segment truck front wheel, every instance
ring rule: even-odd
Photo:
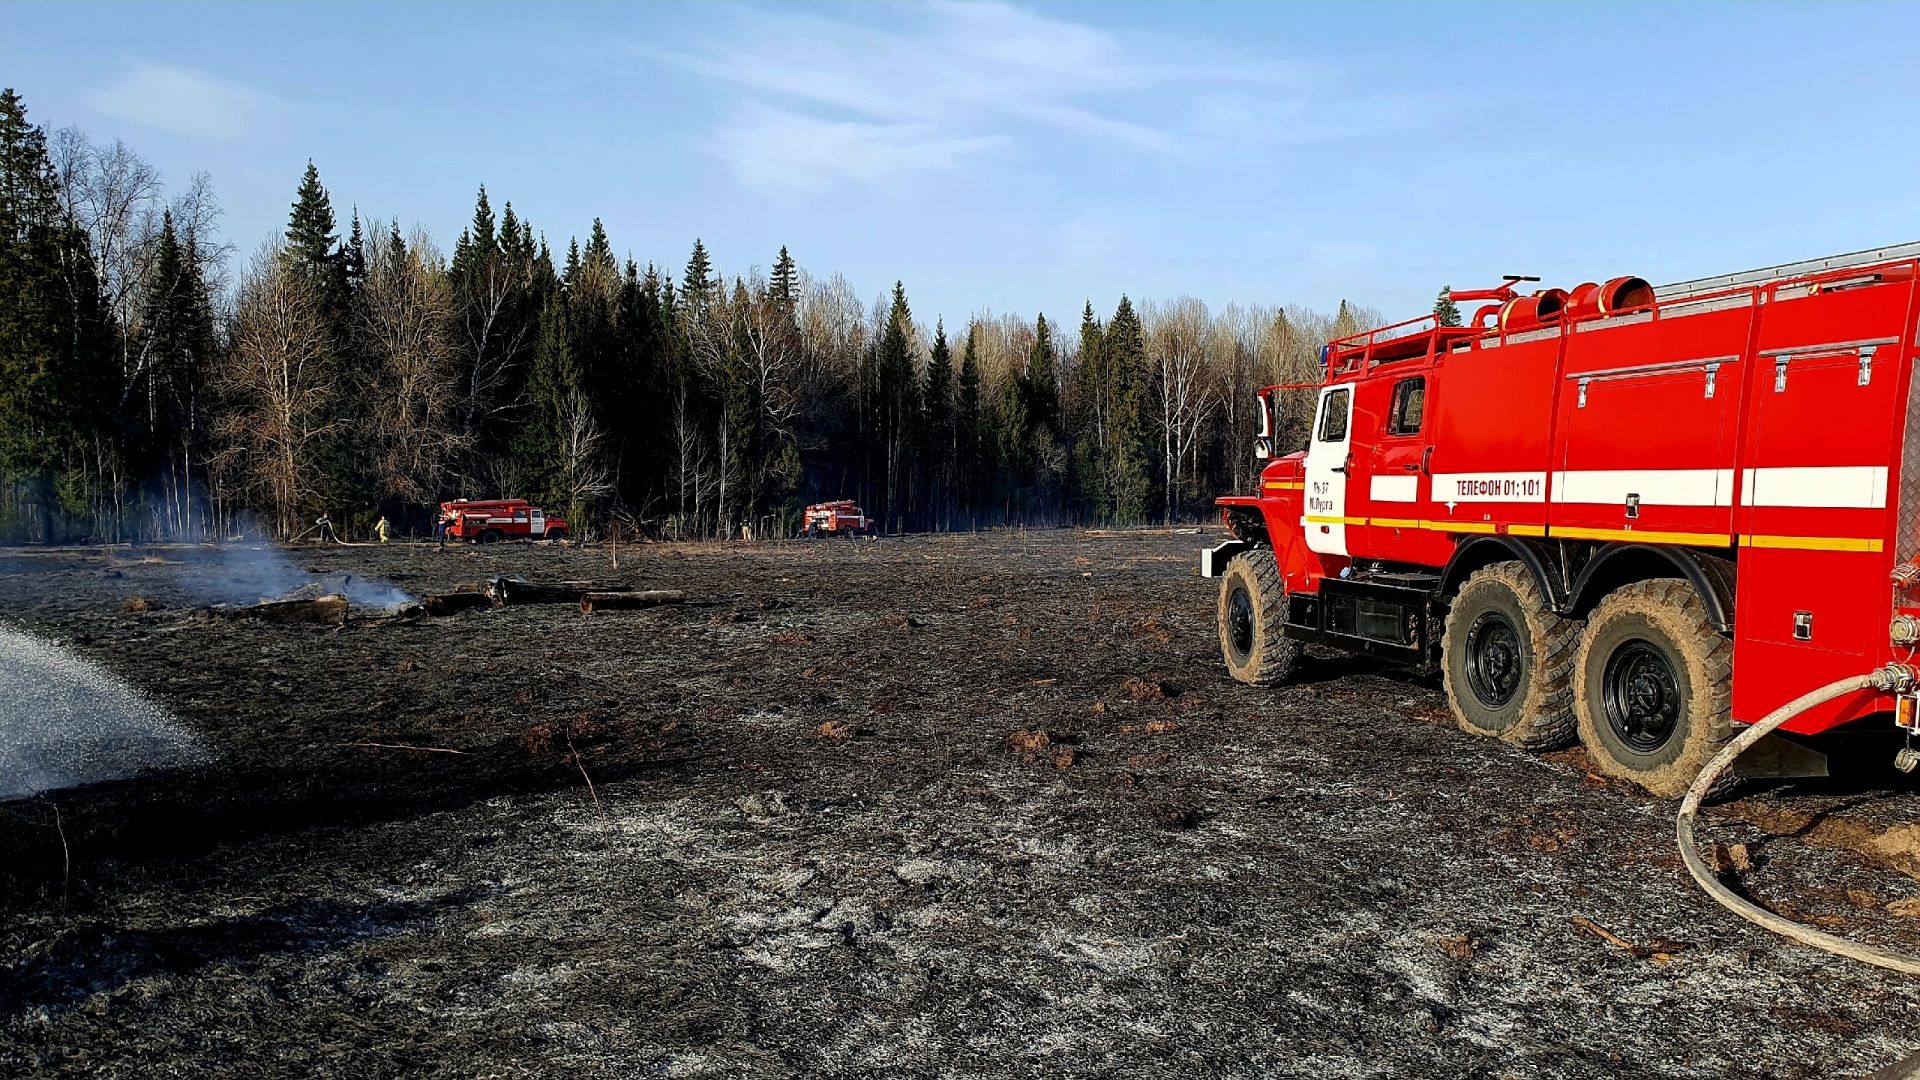
[[[1661,578],[1625,586],[1604,598],[1589,619],[1581,646],[1575,682],[1579,732],[1597,772],[1631,781],[1660,798],[1680,798],[1706,764],[1734,734],[1730,711],[1732,644],[1710,626],[1704,605],[1688,582]]]
[[[1520,562],[1502,562],[1470,574],[1453,601],[1446,618],[1443,641],[1444,684],[1449,704],[1459,726],[1470,733],[1494,737],[1526,749],[1543,750],[1568,745],[1574,736],[1573,672],[1580,636],[1580,623],[1555,615],[1532,576]]]
[[[1233,557],[1222,578],[1218,604],[1218,618],[1223,656],[1232,678],[1252,685],[1272,685],[1288,679],[1297,667],[1301,652],[1301,642],[1284,636],[1286,589],[1271,549],[1259,548]]]

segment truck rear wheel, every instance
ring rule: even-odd
[[[1284,636],[1286,590],[1272,550],[1260,548],[1233,557],[1222,578],[1218,603],[1218,618],[1223,656],[1232,678],[1253,685],[1272,685],[1288,679],[1296,670],[1301,652],[1301,642]]]
[[[1735,733],[1730,713],[1732,644],[1709,625],[1704,605],[1688,582],[1661,578],[1625,586],[1604,598],[1589,619],[1582,640],[1575,681],[1579,733],[1598,772],[1631,781],[1660,798],[1680,798],[1706,764]]]
[[[1453,601],[1446,618],[1443,641],[1443,673],[1448,701],[1459,727],[1474,734],[1495,737],[1513,745],[1540,751],[1570,744],[1575,733],[1573,675],[1580,637],[1580,623],[1556,615],[1527,569],[1520,562],[1502,562],[1470,574]]]

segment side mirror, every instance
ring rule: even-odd
[[[1271,439],[1267,437],[1259,437],[1254,441],[1254,457],[1258,460],[1264,461],[1273,457],[1273,448]]]
[[[1273,415],[1271,398],[1267,393],[1263,392],[1256,396],[1258,411],[1258,424],[1256,435],[1262,438],[1267,438],[1273,436]]]

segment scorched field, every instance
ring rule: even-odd
[[[1261,691],[1228,681],[1218,660],[1213,585],[1195,577],[1195,554],[1213,535],[1059,532],[715,546],[574,549],[386,547],[13,551],[0,554],[0,623],[15,644],[0,733],[18,741],[50,738],[38,700],[51,691],[21,641],[94,665],[184,740],[114,779],[46,747],[11,757],[72,786],[0,800],[0,1074],[71,1076],[783,1077],[787,1076],[1864,1077],[1920,1051],[1920,985],[1782,941],[1733,918],[1695,890],[1673,852],[1672,806],[1590,776],[1579,750],[1537,757],[1455,730],[1436,683],[1346,659],[1318,658],[1300,685]],[[1920,949],[1920,801],[1873,744],[1849,779],[1754,788],[1706,813],[1703,831],[1742,888],[1785,914],[1880,944]],[[567,604],[512,605],[409,618],[380,611],[387,584],[417,597],[500,575],[681,591],[685,603],[586,614]],[[342,624],[272,621],[202,606],[340,589],[359,597]]]

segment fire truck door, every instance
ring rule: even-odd
[[[533,508],[530,512],[530,535],[536,537],[544,536],[545,530],[544,512],[542,508]]]
[[[1305,512],[1302,525],[1308,549],[1323,554],[1347,556],[1347,484],[1351,442],[1352,386],[1342,385],[1322,389],[1312,436],[1305,459],[1304,477],[1306,485]]]

